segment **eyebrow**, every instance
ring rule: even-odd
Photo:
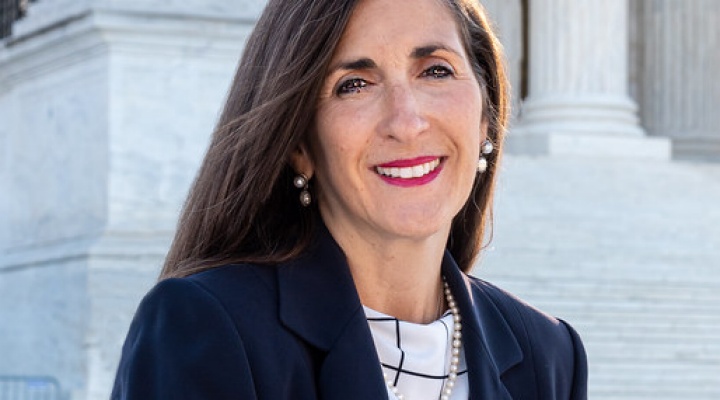
[[[456,55],[460,54],[455,50],[442,44],[430,44],[428,45],[415,48],[411,54],[412,58],[418,59],[429,56],[433,54],[439,50],[447,51]]]
[[[332,70],[333,72],[337,70],[365,70],[370,69],[377,68],[376,63],[372,60],[368,58],[363,58],[347,62],[343,62],[335,66]]]
[[[331,68],[329,73],[331,74],[339,70],[367,70],[377,68],[377,64],[371,59],[367,57],[345,62],[341,62]],[[442,44],[431,44],[417,47],[411,52],[410,56],[415,59],[420,59],[431,55],[440,50],[447,51],[456,55],[460,55],[457,51],[449,47]]]

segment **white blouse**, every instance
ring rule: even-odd
[[[428,324],[417,324],[404,321],[363,306],[383,370],[389,378],[395,380],[395,386],[406,400],[439,400],[445,382],[447,381],[450,361],[450,353],[452,346],[453,316],[448,310],[440,319]],[[459,373],[451,396],[451,400],[467,400],[469,396],[468,378],[464,350],[462,350],[460,356]],[[388,388],[388,399],[397,400],[394,395]]]

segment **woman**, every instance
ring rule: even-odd
[[[467,275],[482,245],[507,115],[506,83],[499,46],[479,6],[468,0],[271,0],[249,39],[220,122],[186,204],[159,283],[142,302],[128,334],[113,393],[114,399],[584,399],[586,395],[586,363],[581,341],[569,325],[541,313],[490,284]]]

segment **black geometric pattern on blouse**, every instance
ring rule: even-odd
[[[381,317],[377,318],[367,318],[367,322],[392,322],[395,324],[396,340],[396,345],[401,354],[399,365],[397,366],[381,362],[381,365],[396,372],[393,382],[393,386],[397,386],[401,374],[405,374],[428,379],[439,379],[443,380],[447,379],[450,375],[431,375],[412,370],[403,369],[405,358],[405,353],[402,347],[400,331],[400,320],[393,317]],[[445,322],[440,319],[440,321],[445,327],[447,335],[450,336],[450,329]],[[457,372],[458,377],[467,373],[467,369]],[[449,310],[440,318],[443,318],[449,314],[451,310]]]

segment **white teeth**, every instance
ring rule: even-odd
[[[435,160],[422,164],[411,167],[406,167],[402,168],[394,167],[390,168],[376,167],[376,172],[382,175],[395,178],[409,179],[414,178],[419,178],[428,174],[436,169],[440,162],[439,158]]]

